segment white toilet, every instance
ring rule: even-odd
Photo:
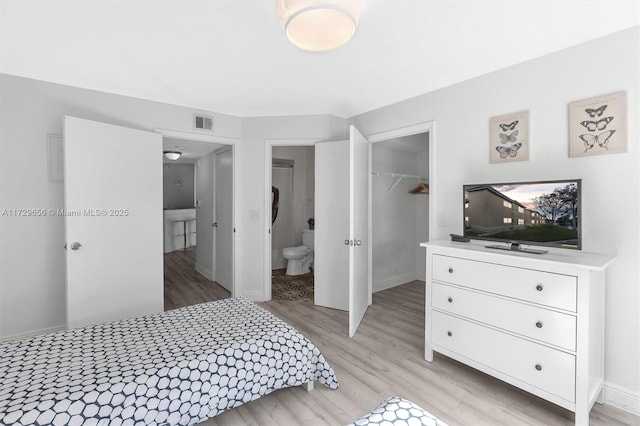
[[[303,245],[295,247],[288,247],[283,249],[283,255],[287,260],[286,275],[298,275],[309,272],[313,262],[314,232],[313,230],[305,229],[302,234],[302,243]]]

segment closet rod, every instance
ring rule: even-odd
[[[388,176],[402,178],[415,178],[423,180],[428,180],[428,177],[419,176],[415,175],[401,173],[381,172],[374,171],[371,175],[380,176]]]

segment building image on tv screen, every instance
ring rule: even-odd
[[[539,243],[546,245],[555,245],[568,248],[579,248],[579,189],[577,181],[472,185],[464,185],[464,232],[465,236],[485,239]]]

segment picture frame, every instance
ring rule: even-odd
[[[569,157],[577,157],[623,153],[627,152],[627,111],[626,92],[618,92],[572,102],[568,105],[569,119]]]
[[[501,163],[519,161],[528,161],[530,149],[529,134],[529,110],[497,116],[490,118],[490,163]]]

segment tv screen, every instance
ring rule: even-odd
[[[519,244],[548,246],[560,248],[581,249],[580,207],[581,201],[581,179],[566,180],[488,184],[468,184],[463,186],[464,202],[464,236],[473,239],[489,240],[513,244],[510,249],[518,250]],[[491,248],[504,248],[497,245]]]

